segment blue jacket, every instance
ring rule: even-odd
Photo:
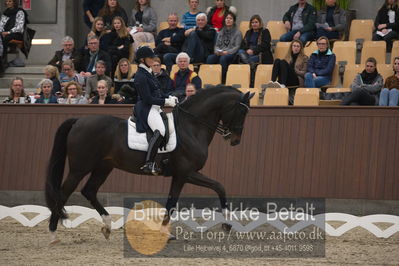
[[[49,102],[49,104],[55,104],[59,103],[57,101],[57,97],[53,95],[51,95]],[[40,104],[44,104],[44,99],[43,94],[40,98],[36,99],[35,103]]]
[[[155,105],[164,106],[165,102],[165,97],[163,97],[161,91],[161,87],[157,79],[143,67],[139,66],[138,70],[135,75],[134,84],[136,89],[138,93],[138,100],[135,106],[135,112],[137,120],[137,132],[143,133],[150,129],[147,122],[149,112],[152,106]]]
[[[318,76],[322,76],[329,77],[331,81],[332,74],[335,66],[336,58],[335,54],[329,49],[328,49],[326,54],[324,55],[320,54],[318,50],[312,53],[308,62],[307,67],[307,72],[314,73]]]

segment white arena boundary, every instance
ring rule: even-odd
[[[245,226],[235,221],[231,222],[232,228],[238,231],[250,231],[261,225],[268,223],[283,232],[285,227],[286,232],[299,231],[311,224],[313,224],[323,229],[323,225],[317,224],[317,221],[324,220],[325,231],[328,235],[338,237],[355,228],[360,227],[368,231],[377,237],[382,238],[388,238],[399,232],[399,216],[382,214],[370,215],[360,217],[343,213],[328,213],[315,215],[315,222],[303,221],[297,223],[289,227],[279,220],[270,221],[267,214],[260,213],[260,219],[249,223]],[[35,205],[22,205],[13,207],[9,207],[0,205],[0,224],[2,219],[9,217],[13,218],[24,226],[32,228],[50,217],[50,212],[47,207]],[[79,206],[66,206],[65,208],[68,214],[80,215],[73,220],[67,219],[63,221],[63,225],[67,228],[74,228],[91,219],[94,219],[102,223],[102,219],[95,209]],[[118,229],[124,226],[124,214],[129,213],[131,210],[121,207],[106,207],[107,212],[111,215],[123,216],[112,222],[112,229]],[[213,221],[208,221],[200,225],[208,227],[208,229],[216,225],[225,221],[221,213],[217,213],[218,218]],[[200,224],[193,221],[179,221],[194,229]],[[387,223],[392,225],[383,230],[374,223]],[[37,214],[34,218],[29,219],[22,213],[32,213]],[[343,224],[336,228],[330,225],[329,222],[341,222]]]

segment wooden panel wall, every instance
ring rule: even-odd
[[[272,107],[259,107],[251,109],[247,119],[241,144],[233,148],[217,134],[210,147],[208,162],[202,172],[224,184],[228,195],[279,197],[302,197],[357,198],[393,200],[399,200],[399,108],[353,107]],[[57,128],[66,118],[97,114],[109,114],[122,117],[128,117],[132,107],[124,105],[106,106],[68,106],[10,105],[0,105],[0,190],[42,190],[44,186],[45,168],[51,150],[53,138]],[[123,192],[168,193],[170,178],[158,177],[136,176],[115,169],[102,188],[102,192]],[[213,194],[211,191],[186,184],[184,193]]]

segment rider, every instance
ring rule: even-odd
[[[149,142],[146,158],[146,163],[140,168],[146,173],[155,175],[159,174],[161,170],[155,163],[155,158],[158,149],[165,135],[165,127],[160,114],[161,110],[161,106],[167,106],[174,107],[178,101],[176,96],[170,96],[166,98],[163,96],[160,89],[161,87],[157,79],[152,73],[151,67],[154,61],[153,59],[155,55],[152,49],[146,46],[141,46],[136,53],[136,59],[139,66],[134,78],[134,84],[138,94],[138,101],[134,108],[134,111],[136,115],[137,123],[136,127],[138,132],[144,133],[150,130],[153,130],[153,135]]]

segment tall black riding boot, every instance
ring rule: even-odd
[[[148,149],[146,157],[146,161],[145,165],[140,169],[142,169],[144,173],[149,174],[158,175],[161,171],[161,170],[157,165],[155,162],[155,157],[157,153],[158,149],[161,144],[163,140],[163,137],[158,130],[155,130],[154,134],[150,140]]]

